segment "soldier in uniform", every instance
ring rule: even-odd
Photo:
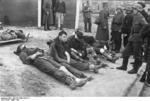
[[[131,31],[132,23],[133,19],[132,8],[131,7],[127,7],[126,10],[126,14],[124,18],[121,30],[124,37],[123,41],[125,41],[123,43],[125,48],[126,44],[127,46],[129,36]]]
[[[141,32],[141,37],[144,39],[142,40],[146,39],[147,41],[146,42],[146,46],[145,59],[147,64],[146,69],[140,81],[142,82],[146,82],[147,85],[150,86],[150,24],[147,25],[143,28]]]
[[[140,4],[139,6],[139,4],[135,4],[137,5],[134,5],[133,10],[133,21],[132,25],[131,34],[129,38],[129,41],[125,49],[122,54],[123,60],[122,66],[118,67],[117,68],[117,69],[122,70],[127,70],[128,60],[131,54],[132,55],[133,55],[135,60],[134,62],[133,69],[127,72],[130,74],[134,74],[137,73],[137,72],[139,68],[142,64],[142,39],[140,35],[140,32],[143,26],[147,24],[146,20],[145,19],[139,11]]]
[[[91,12],[88,0],[87,3],[86,2],[83,6],[83,14],[84,22],[84,26],[85,32],[91,32],[91,25],[92,27],[91,18]]]
[[[112,31],[111,35],[112,33],[112,39],[114,43],[115,47],[115,49],[114,49],[116,53],[120,52],[121,44],[121,27],[123,23],[124,15],[123,15],[121,7],[119,7],[116,9],[116,13],[117,12],[113,18],[111,27]]]

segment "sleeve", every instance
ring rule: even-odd
[[[27,59],[28,57],[27,53],[23,52],[21,52],[19,56],[19,57],[23,63],[24,64],[30,64],[31,62],[31,60]]]

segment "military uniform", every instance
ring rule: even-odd
[[[146,83],[150,84],[150,24],[146,25],[142,30],[141,33],[142,35],[140,36],[144,39],[142,40],[146,39],[147,41],[146,42],[146,46],[145,59],[147,63],[147,66],[145,71],[140,81],[144,82],[148,82]]]
[[[131,34],[128,41],[129,41],[125,49],[122,54],[123,56],[123,65],[121,66],[122,67],[117,69],[121,69],[126,70],[127,68],[128,60],[130,55],[133,55],[135,60],[135,62],[133,66],[133,69],[127,73],[134,74],[132,73],[137,73],[138,70],[142,63],[142,47],[143,41],[141,37],[140,32],[142,28],[146,23],[147,25],[147,23],[144,17],[138,12],[137,14],[133,14],[133,21],[132,25]]]
[[[115,47],[115,51],[119,52],[121,47],[121,27],[123,23],[124,16],[122,12],[118,13],[113,17],[113,19],[111,28],[112,30],[112,34],[111,32],[112,36],[112,40],[114,41]]]

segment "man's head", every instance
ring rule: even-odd
[[[141,9],[142,8],[140,4],[134,4],[132,8],[133,8],[133,14],[137,14]]]
[[[65,42],[67,41],[67,33],[65,31],[61,31],[61,33],[60,31],[58,37],[60,41]]]
[[[26,46],[23,44],[22,44],[18,46],[17,49],[14,53],[17,55],[21,53],[24,48],[25,50]]]
[[[78,39],[82,39],[83,37],[83,33],[80,31],[76,31],[75,34],[75,38]]]
[[[122,12],[122,8],[121,7],[117,7],[116,10],[117,13],[121,13]]]
[[[139,3],[142,7],[143,10],[145,7],[145,3],[142,2],[138,2],[138,5]]]
[[[127,7],[125,8],[126,14],[131,14],[133,11],[132,7]]]

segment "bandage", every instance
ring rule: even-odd
[[[100,50],[100,53],[104,53],[105,51],[102,47]]]

